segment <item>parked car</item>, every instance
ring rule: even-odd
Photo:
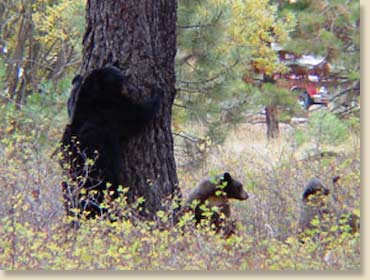
[[[299,103],[305,110],[309,109],[311,105],[317,104],[322,105],[327,107],[329,102],[328,91],[323,85],[325,80],[329,77],[330,71],[330,64],[323,58],[310,55],[301,55],[294,52],[281,49],[279,49],[279,46],[275,46],[280,62],[287,67],[287,71],[274,73],[272,75],[271,80],[279,87],[287,89],[294,93]],[[261,80],[266,81],[266,77],[264,69],[260,67],[256,61],[252,61],[251,66],[254,73],[262,76]],[[249,76],[243,77],[246,83],[254,83],[254,79]]]
[[[322,105],[327,107],[329,99],[327,89],[319,83],[330,74],[330,67],[328,62],[324,58],[320,58],[310,55],[299,55],[293,52],[279,50],[278,53],[280,61],[288,67],[289,72],[282,74],[277,74],[275,75],[277,83],[295,93],[298,101],[306,111],[309,109],[311,105],[317,104]]]
[[[290,90],[295,93],[296,97],[297,95],[297,100],[302,107],[306,110],[308,110],[311,105],[317,104],[322,105],[327,107],[329,101],[328,92],[326,88],[322,86],[315,86],[317,85],[310,83],[308,83],[304,85],[296,85],[291,87]]]

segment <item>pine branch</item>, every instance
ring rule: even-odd
[[[194,25],[184,25],[186,26],[177,25],[177,28],[182,29],[190,29],[203,28],[214,27],[215,24],[198,24]]]
[[[236,60],[233,64],[229,66],[224,70],[220,72],[212,77],[208,79],[201,80],[195,81],[182,81],[184,80],[177,81],[181,84],[189,85],[196,84],[202,84],[209,83],[214,81],[220,77],[225,74],[231,69],[236,66],[239,62],[239,60]]]
[[[204,24],[188,25],[177,25],[177,28],[182,29],[191,29],[206,28],[215,27],[216,23],[217,24],[221,17],[223,13],[221,10],[217,15],[213,22],[208,24]]]
[[[330,101],[333,101],[339,97],[348,93],[352,91],[358,91],[360,90],[359,85],[359,84],[357,81],[353,86],[346,89],[345,89],[331,98]]]

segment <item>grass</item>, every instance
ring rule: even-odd
[[[0,269],[7,270],[76,270],[97,269],[120,270],[320,270],[360,270],[360,235],[332,235],[324,233],[320,242],[309,241],[302,245],[296,235],[296,228],[300,213],[300,200],[305,184],[313,177],[319,177],[336,196],[331,202],[336,208],[349,209],[359,214],[360,204],[360,143],[358,134],[350,132],[350,137],[340,147],[327,145],[326,149],[335,149],[336,156],[314,159],[309,159],[306,146],[297,146],[294,139],[295,128],[285,126],[281,128],[282,137],[269,143],[265,137],[264,125],[242,125],[233,131],[222,146],[212,147],[206,159],[195,169],[184,166],[178,170],[181,191],[185,198],[202,178],[212,173],[230,172],[232,176],[242,181],[249,196],[248,201],[232,201],[232,216],[237,222],[237,233],[228,239],[206,228],[196,229],[188,216],[184,216],[178,226],[158,227],[170,221],[162,212],[157,221],[145,222],[134,220],[111,223],[103,220],[85,221],[77,232],[66,226],[61,189],[61,171],[55,159],[50,158],[53,148],[39,145],[37,127],[26,123],[17,128],[1,127],[4,136],[0,146],[0,156],[3,160],[0,169],[0,183],[3,187],[0,197]],[[57,127],[48,129],[48,139],[58,139]],[[334,187],[330,180],[337,175],[341,176],[340,183]]]

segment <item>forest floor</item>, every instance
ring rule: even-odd
[[[309,145],[297,146],[293,140],[296,128],[289,125],[280,125],[281,137],[267,142],[264,124],[253,125],[243,124],[230,134],[223,145],[212,148],[205,159],[197,165],[178,167],[178,176],[184,199],[203,177],[229,171],[232,176],[242,182],[249,196],[248,201],[231,201],[232,218],[237,222],[236,234],[226,239],[212,230],[195,228],[189,217],[184,217],[177,226],[162,226],[170,224],[170,217],[163,213],[159,213],[157,222],[142,222],[138,220],[110,223],[106,221],[84,221],[78,231],[71,230],[66,224],[60,186],[61,172],[55,159],[51,159],[52,149],[42,152],[29,142],[26,134],[20,134],[15,138],[9,137],[10,146],[3,143],[1,151],[4,161],[0,173],[0,183],[9,191],[1,193],[0,218],[0,269],[11,270],[27,270],[31,269],[62,270],[102,269],[115,270],[307,270],[360,270],[360,233],[338,235],[336,226],[321,234],[319,240],[301,244],[295,234],[301,210],[300,200],[306,183],[313,177],[318,177],[337,197],[329,199],[333,208],[351,210],[360,216],[360,135],[353,132],[342,145],[325,146],[326,150],[335,152],[332,156],[322,157],[315,155]],[[341,176],[340,182],[334,185],[331,180],[335,176]],[[308,124],[299,124],[303,128]]]

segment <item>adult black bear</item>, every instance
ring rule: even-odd
[[[67,103],[68,115],[71,121],[73,118],[73,116],[75,108],[79,90],[83,80],[83,78],[82,76],[78,74],[72,80],[72,88],[70,94],[70,96]]]
[[[219,211],[212,213],[210,221],[215,227],[217,232],[218,231],[223,228],[224,229],[225,218],[230,218],[231,214],[229,199],[245,200],[248,199],[248,194],[244,191],[243,186],[240,182],[232,178],[228,172],[220,175],[213,179],[206,179],[202,180],[189,196],[186,202],[187,208],[195,207],[194,212],[196,224],[200,224],[201,220],[206,218],[203,209],[208,208],[211,212],[213,207],[218,207]],[[226,235],[230,235],[227,232]]]
[[[71,123],[66,126],[62,139],[62,163],[68,174],[69,183],[63,182],[63,188],[66,210],[69,215],[77,215],[70,209],[78,207],[80,214],[85,211],[87,218],[103,215],[107,210],[101,206],[104,200],[104,190],[113,199],[118,197],[118,187],[121,183],[120,174],[123,168],[121,144],[137,134],[152,120],[159,109],[162,91],[153,86],[150,100],[142,103],[136,103],[129,98],[130,94],[137,94],[125,85],[125,78],[120,69],[114,66],[109,66],[94,70],[83,79],[81,76],[77,75],[72,83],[71,97],[68,102],[68,107]]]

